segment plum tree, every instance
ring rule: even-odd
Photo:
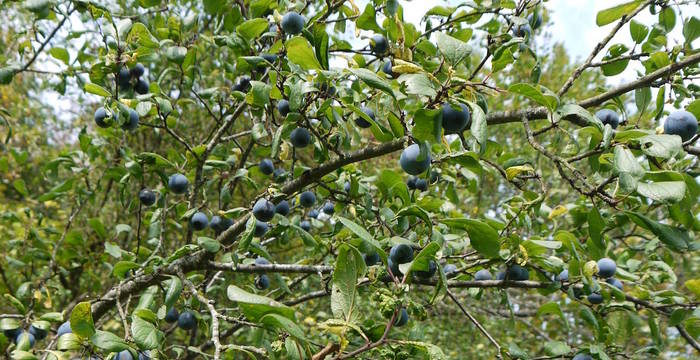
[[[133,355],[128,350],[124,350],[119,352],[114,356],[113,360],[133,360]]]
[[[529,271],[525,268],[517,264],[511,264],[507,269],[505,274],[507,280],[520,281],[524,281],[529,280]]]
[[[286,216],[290,213],[290,206],[287,200],[282,200],[276,204],[275,207],[275,212],[281,215]]]
[[[513,35],[517,37],[523,38],[527,41],[531,37],[532,33],[532,29],[530,25],[531,24],[525,23],[527,24],[523,24],[516,26],[513,30]]]
[[[328,215],[333,215],[335,211],[335,208],[333,203],[329,201],[325,203],[322,209],[323,212]]]
[[[428,270],[424,271],[420,270],[412,273],[417,277],[421,279],[429,279],[433,277],[437,271],[437,264],[434,260],[430,260],[428,264]]]
[[[381,264],[381,258],[377,252],[376,251],[372,251],[363,255],[363,257],[364,261],[367,266],[371,266],[379,264]]]
[[[135,84],[134,87],[134,91],[139,94],[147,94],[149,91],[149,82],[143,79],[139,79]]]
[[[390,250],[389,258],[396,264],[402,264],[407,263],[413,260],[413,251],[412,247],[406,244],[398,244],[393,246]]]
[[[270,261],[263,257],[257,257],[255,260],[255,264],[258,265],[269,265],[270,263]]]
[[[143,76],[145,73],[145,68],[143,64],[141,63],[136,63],[130,70],[130,75],[135,78],[139,78]]]
[[[307,208],[309,208],[315,205],[316,201],[316,196],[313,192],[309,191],[305,191],[300,194],[299,199],[299,203],[302,207]]]
[[[228,218],[216,215],[211,218],[209,225],[217,234],[227,230],[229,228],[234,225],[233,220],[232,220]]]
[[[282,17],[281,24],[282,30],[287,34],[294,35],[299,33],[303,30],[305,23],[305,19],[299,14],[295,12],[288,12]]]
[[[421,178],[417,178],[415,181],[415,189],[422,191],[427,191],[428,189],[428,183],[426,179]]]
[[[392,78],[394,77],[394,74],[392,70],[392,62],[389,60],[388,60],[382,65],[381,70],[387,77]]]
[[[242,76],[237,79],[237,80],[235,84],[232,89],[235,91],[246,92],[249,90],[250,86],[250,82],[251,80],[249,76]]]
[[[568,282],[569,280],[569,274],[568,269],[564,269],[557,275],[556,280],[564,282]]]
[[[597,292],[594,292],[587,296],[588,301],[592,304],[601,304],[603,301],[604,300],[601,294]]]
[[[258,220],[256,220],[254,231],[254,236],[259,237],[261,237],[265,235],[269,229],[269,225],[265,222]]]
[[[275,169],[272,160],[268,159],[263,159],[259,164],[258,166],[261,172],[266,175],[270,175],[273,174]]]
[[[400,327],[406,325],[408,321],[408,313],[406,309],[407,308],[401,308],[397,317],[394,323],[394,326]]]
[[[150,189],[144,188],[139,193],[139,199],[142,204],[146,206],[150,206],[154,204],[156,200],[156,196],[154,192]]]
[[[47,337],[48,333],[48,331],[44,329],[39,328],[32,324],[29,328],[29,333],[34,336],[35,340],[42,340]]]
[[[415,190],[416,188],[416,183],[418,179],[418,178],[414,176],[411,176],[407,179],[406,184],[409,190]]]
[[[355,122],[359,127],[363,128],[367,128],[371,127],[371,123],[368,121],[359,116],[355,118]],[[365,106],[361,107],[361,109],[362,113],[363,112],[374,121],[375,121],[375,114],[373,110]]]
[[[699,112],[697,18],[693,1],[625,1],[593,14],[555,14],[553,1],[450,1],[417,14],[417,2],[389,0],[363,1],[102,1],[35,0],[3,2],[0,68],[0,232],[1,354],[11,359],[76,358],[112,359],[122,357],[189,360],[197,358],[324,359],[567,358],[586,353],[597,359],[698,357],[698,236],[700,148],[696,143]],[[579,17],[577,24],[594,46],[553,40],[550,33],[566,15]],[[189,316],[188,331],[177,330],[177,322]]]
[[[193,214],[190,220],[190,224],[194,230],[199,231],[203,230],[207,228],[209,224],[209,222],[208,218],[206,214],[202,212],[195,212],[197,213]]]
[[[274,217],[275,211],[275,205],[270,201],[264,198],[259,198],[256,202],[253,207],[253,214],[257,220],[264,222],[268,222]]]
[[[687,111],[679,110],[671,113],[664,122],[664,133],[674,135],[680,136],[684,142],[689,140],[698,132],[698,124],[695,115]]]
[[[411,175],[418,175],[424,172],[429,168],[431,161],[431,157],[429,152],[425,153],[421,153],[421,147],[417,144],[412,144],[402,151],[399,161],[402,169],[407,173]]]
[[[461,132],[470,125],[471,119],[471,115],[469,110],[465,104],[459,104],[459,110],[454,108],[452,104],[447,102],[442,105],[442,126],[446,134],[455,134]]]
[[[99,107],[95,112],[94,117],[94,121],[98,126],[102,128],[106,128],[109,127],[109,123],[106,122],[107,117],[107,113],[105,108],[103,107]]]
[[[120,88],[124,89],[128,89],[130,86],[131,74],[128,68],[121,68],[118,73],[117,78]]]
[[[177,322],[179,327],[184,330],[191,330],[195,328],[197,323],[197,321],[193,312],[189,311],[185,311],[181,313],[180,314]]]
[[[527,19],[532,29],[537,29],[542,25],[543,19],[542,15],[539,11],[538,13],[528,15]]]
[[[287,115],[290,111],[290,105],[288,101],[289,100],[284,99],[277,101],[277,109],[278,111],[282,117],[286,117]]]
[[[34,346],[36,341],[35,336],[29,332],[25,331],[21,331],[21,332],[17,334],[14,340],[16,344],[17,344],[19,348],[21,343],[26,342],[30,348]]]
[[[612,259],[608,258],[602,258],[597,262],[598,270],[598,276],[605,278],[609,278],[615,275],[616,271],[616,263]]]
[[[623,289],[623,283],[619,280],[613,277],[611,277],[606,279],[606,283],[607,283],[617,288],[622,291]]]
[[[264,290],[268,289],[270,285],[270,281],[269,277],[265,274],[260,274],[262,275],[257,276],[255,280],[255,287],[260,290]]]
[[[311,133],[305,128],[299,127],[295,129],[290,133],[290,141],[295,148],[303,148],[307,146],[311,143]]]
[[[480,269],[482,270],[477,271],[474,276],[474,280],[480,281],[487,280],[491,280],[493,279],[492,275],[489,270],[485,269]]]
[[[128,113],[126,120],[121,126],[122,129],[127,130],[133,130],[137,128],[139,123],[139,117],[138,113],[134,110],[129,108]]]
[[[383,55],[388,49],[388,43],[386,37],[380,34],[376,34],[371,37],[370,42],[370,47],[373,53],[378,56]]]
[[[72,329],[70,323],[70,321],[66,321],[59,326],[57,330],[56,337],[59,337],[65,334],[72,333]]]
[[[617,128],[620,122],[619,115],[612,110],[603,108],[594,114],[604,125],[609,124],[613,129]]]
[[[593,357],[588,354],[584,353],[579,353],[572,358],[572,360],[593,360]]]
[[[310,218],[317,218],[319,214],[318,210],[314,209],[311,209],[308,213],[307,217],[308,216]],[[314,198],[315,199],[315,195]],[[313,201],[315,202],[315,200]]]
[[[167,312],[164,318],[164,320],[168,323],[173,323],[179,320],[179,312],[176,307],[171,307]]]
[[[169,190],[176,194],[181,194],[185,193],[188,189],[189,185],[189,180],[183,175],[178,173],[170,176],[168,180],[168,186]]]

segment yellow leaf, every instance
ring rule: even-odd
[[[513,166],[506,169],[506,176],[509,181],[516,177],[517,176],[522,173],[530,172],[534,172],[534,169],[529,165],[522,165],[518,166]]]
[[[690,279],[692,280],[687,280],[684,285],[688,289],[695,294],[696,297],[700,297],[700,279]]]
[[[568,212],[568,210],[565,206],[561,205],[558,205],[551,211],[548,217],[550,220],[554,218],[564,214]]]

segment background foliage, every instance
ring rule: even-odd
[[[699,19],[688,14],[698,1],[631,1],[597,13],[596,23],[611,29],[585,61],[574,65],[561,44],[551,44],[543,35],[549,21],[546,0],[467,1],[431,8],[417,25],[403,20],[412,3],[393,0],[354,1],[185,0],[159,1],[26,0],[0,3],[0,162],[1,330],[38,328],[50,333],[32,346],[5,333],[0,342],[5,357],[23,359],[124,358],[127,352],[142,358],[425,359],[466,358],[565,359],[586,353],[596,359],[694,358],[700,354],[700,264],[698,256],[698,135],[684,142],[676,135],[663,134],[662,120],[679,108],[700,117],[697,39],[700,33]],[[426,191],[410,189],[398,161],[402,149],[415,142],[433,159],[429,170],[418,176],[429,184]],[[260,198],[293,205],[289,215],[276,214],[264,236],[257,236],[251,207]],[[441,104],[467,105],[472,119],[463,133],[443,135]],[[386,269],[390,247],[408,243],[415,251],[414,261],[400,266],[403,277]],[[118,71],[135,67],[144,64],[147,92],[118,84]],[[485,269],[495,276],[517,264],[527,269],[529,280],[474,280],[475,272]],[[194,231],[189,219],[197,212],[232,220],[229,227]],[[195,314],[196,328],[188,331],[164,320],[171,307]],[[644,65],[636,80],[613,88],[604,78],[620,74],[634,61]],[[290,10],[304,15],[305,29],[297,35],[284,34],[280,21]],[[613,258],[622,290],[598,277],[598,259]],[[312,145],[294,149],[289,134],[299,126],[311,131]],[[191,183],[185,195],[168,189],[168,177],[183,173]],[[592,115],[601,108],[614,109],[622,121],[616,129]],[[309,190],[318,198],[312,209],[299,206],[299,193]],[[157,203],[147,207],[137,196],[144,187],[156,192]],[[95,111],[103,106],[110,115],[104,128],[94,122]],[[124,130],[130,108],[140,116],[137,129]],[[617,32],[630,32],[631,43],[609,43]],[[270,158],[277,172],[266,176],[258,164]],[[57,327],[70,319],[73,332],[57,337]],[[386,36],[388,51],[376,51],[376,34]],[[634,18],[646,11],[659,20],[645,24]],[[682,28],[683,42],[671,42],[668,33]],[[376,252],[382,263],[367,267],[365,257]],[[281,114],[277,104],[288,99],[290,112]],[[402,309],[407,309],[408,323],[397,326]],[[602,294],[602,304],[592,304],[587,295]],[[437,265],[436,274],[414,276],[430,270],[430,262]],[[358,116],[371,124],[369,128],[358,127]],[[258,286],[265,275],[270,287]],[[392,74],[381,68],[388,60]],[[567,269],[568,281],[557,277]]]

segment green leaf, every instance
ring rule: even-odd
[[[668,6],[663,8],[658,15],[659,23],[663,28],[666,32],[670,32],[674,28],[676,24],[676,16],[675,12],[672,7]]]
[[[390,84],[384,79],[380,77],[374,72],[364,68],[353,68],[348,70],[360,79],[369,86],[373,88],[378,89],[382,91],[395,98],[395,96]]]
[[[135,23],[132,27],[127,39],[128,43],[135,43],[146,48],[157,49],[160,45],[157,38],[155,38],[144,24],[140,23]]]
[[[376,16],[375,7],[372,3],[368,3],[365,8],[361,15],[357,18],[356,23],[356,28],[360,29],[373,31],[377,33],[383,33],[383,30],[379,26],[376,21]]]
[[[89,338],[95,333],[95,329],[92,317],[91,306],[89,302],[81,302],[74,307],[71,313],[70,318],[71,328],[73,333],[80,336],[84,338]]]
[[[549,341],[545,343],[544,348],[545,353],[550,356],[559,356],[567,354],[571,351],[571,347],[565,343],[561,341]]]
[[[590,126],[593,126],[603,133],[603,125],[600,119],[596,117],[587,110],[579,105],[573,104],[565,104],[556,109],[556,114],[562,118],[575,117],[584,120],[585,123]]]
[[[372,246],[374,249],[380,256],[385,263],[387,262],[387,257],[380,243],[376,241],[372,235],[363,227],[357,224],[351,220],[341,216],[338,216],[337,219],[346,227],[361,239],[365,242]]]
[[[96,84],[92,83],[86,83],[84,89],[86,92],[94,94],[99,96],[106,97],[110,97],[111,93],[106,89]]]
[[[290,319],[294,321],[294,309],[280,303],[268,297],[250,293],[234,285],[229,285],[227,289],[227,295],[230,300],[237,303],[243,313],[250,321],[257,322],[265,315],[271,313],[275,313]]]
[[[614,159],[613,164],[615,172],[619,175],[619,183],[622,190],[626,192],[630,192],[636,189],[638,180],[646,173],[633,154],[630,150],[623,146],[616,146],[614,150]]]
[[[0,330],[12,330],[20,328],[22,326],[21,322],[17,319],[13,318],[1,318],[0,321]]]
[[[264,315],[260,320],[260,324],[261,323],[267,327],[280,329],[284,331],[298,340],[305,342],[306,341],[303,330],[294,322],[287,318],[274,313]]]
[[[660,182],[639,182],[636,189],[637,193],[655,201],[666,203],[672,203],[681,201],[684,198],[686,190],[686,185],[684,181],[664,181]]]
[[[633,40],[638,44],[642,43],[646,37],[649,31],[647,27],[643,24],[633,19],[630,22],[630,34]]]
[[[645,111],[649,105],[651,101],[652,96],[650,87],[642,87],[644,88],[639,88],[635,90],[635,103],[639,112]]]
[[[479,153],[483,154],[485,151],[488,137],[487,136],[487,120],[486,115],[481,107],[476,104],[471,102],[467,102],[467,104],[471,109],[471,118],[470,131],[471,135],[477,142],[480,148]]]
[[[638,139],[642,152],[649,156],[666,159],[672,158],[678,155],[683,150],[682,145],[682,140],[679,136],[675,135],[659,134],[661,135],[647,135]]]
[[[143,318],[132,316],[131,331],[134,341],[140,350],[150,350],[158,348],[165,338],[164,333],[153,325],[152,323],[142,319]]]
[[[181,293],[183,286],[181,279],[176,276],[171,277],[167,292],[166,291],[164,304],[168,310],[176,303]]]
[[[604,241],[603,230],[605,226],[605,222],[597,208],[593,207],[589,212],[587,217],[589,228],[589,235],[592,240],[595,244],[598,249],[605,249],[606,247]]]
[[[253,18],[255,19],[248,20],[239,25],[236,29],[236,32],[244,38],[248,40],[254,40],[266,31],[270,25],[266,19],[262,18]]]
[[[435,257],[437,253],[441,248],[439,244],[435,242],[431,242],[422,249],[418,255],[413,260],[410,267],[409,274],[415,271],[429,271],[429,264],[431,260],[435,261]]]
[[[625,214],[629,216],[631,220],[641,227],[650,231],[656,235],[662,243],[669,247],[672,251],[679,252],[685,252],[700,249],[700,245],[691,238],[686,230],[657,222],[641,214],[629,211],[625,211]]]
[[[411,203],[407,187],[401,175],[392,170],[385,169],[380,173],[377,185],[382,193],[389,198],[398,197],[406,204]]]
[[[606,76],[614,76],[619,74],[623,72],[627,67],[629,63],[629,59],[621,59],[601,66],[602,73]],[[603,61],[611,60],[615,58],[607,55],[602,58]]]
[[[637,9],[644,1],[639,0],[635,0],[630,2],[618,5],[601,11],[597,13],[596,18],[596,24],[599,26],[603,26],[611,23],[619,19],[625,15],[630,13]]]
[[[114,334],[110,332],[105,331],[97,330],[90,338],[91,343],[97,347],[101,349],[105,350],[109,352],[119,352],[125,350],[129,350],[130,348],[126,342],[121,338]],[[71,327],[75,333],[75,330],[73,327],[73,323],[71,321]]]
[[[253,105],[257,107],[263,107],[270,103],[270,93],[272,89],[270,85],[263,82],[257,81],[250,81],[251,88],[248,92],[246,96],[246,100],[248,104]]]
[[[423,108],[417,110],[414,115],[413,121],[414,125],[411,132],[416,140],[423,141],[427,141],[433,143],[440,143],[442,132],[442,113],[441,109],[427,109]]]
[[[73,333],[67,333],[58,338],[56,348],[59,350],[64,351],[79,350],[82,346],[81,339],[77,335]]]
[[[12,184],[16,191],[20,193],[21,195],[26,197],[28,195],[28,191],[27,190],[26,185],[23,179],[15,179]]]
[[[696,39],[700,36],[700,21],[697,17],[693,16],[684,24],[683,30],[683,34],[685,38],[685,43],[688,44],[692,43]]]
[[[416,349],[422,352],[426,356],[420,357],[428,360],[446,360],[450,358],[446,356],[441,348],[433,344],[423,342],[413,341],[408,341],[398,340],[397,343],[411,346]]]
[[[352,323],[359,317],[360,313],[355,311],[358,278],[363,275],[365,270],[364,259],[357,249],[347,244],[343,244],[339,249],[333,274],[333,280],[331,298],[331,309],[335,318],[343,319],[347,322]]]
[[[559,101],[557,96],[547,89],[539,85],[536,87],[530,84],[526,83],[519,83],[510,86],[508,90],[510,92],[522,95],[546,107],[551,111],[557,108]],[[543,94],[542,90],[546,90],[544,91],[549,94]]]
[[[70,57],[68,51],[64,48],[58,47],[54,47],[49,50],[49,54],[56,59],[61,60],[65,65],[69,65],[70,61]]]
[[[399,77],[398,81],[406,86],[405,90],[406,94],[412,95],[416,95],[428,97],[434,97],[438,94],[433,83],[426,74],[422,73],[415,73],[413,74],[404,74]]]
[[[499,256],[500,244],[499,235],[497,231],[486,223],[476,220],[461,218],[442,219],[441,222],[453,228],[464,230],[468,233],[471,246],[482,255],[489,258],[496,258]]]
[[[126,273],[130,270],[134,269],[139,268],[139,264],[136,263],[131,261],[120,261],[115,264],[115,265],[113,269],[113,274],[119,278],[121,279],[125,278]]]
[[[566,318],[559,304],[555,302],[549,302],[540,306],[537,311],[536,316],[539,317],[543,315],[551,314],[558,315],[567,328],[569,326]]]
[[[437,47],[445,58],[452,66],[456,66],[470,55],[471,51],[471,47],[467,43],[443,33],[437,33]]]
[[[240,239],[238,242],[238,248],[242,251],[246,251],[248,248],[254,236],[255,227],[256,223],[256,219],[252,216],[250,216],[246,224],[246,228],[244,232],[240,235]]]
[[[4,68],[0,68],[0,83],[1,85],[5,85],[9,84],[12,80],[17,71],[18,70],[13,67],[2,67]]]
[[[301,36],[297,36],[284,43],[287,50],[287,56],[290,61],[305,70],[320,70],[321,66],[315,55],[314,50],[308,40]]]

